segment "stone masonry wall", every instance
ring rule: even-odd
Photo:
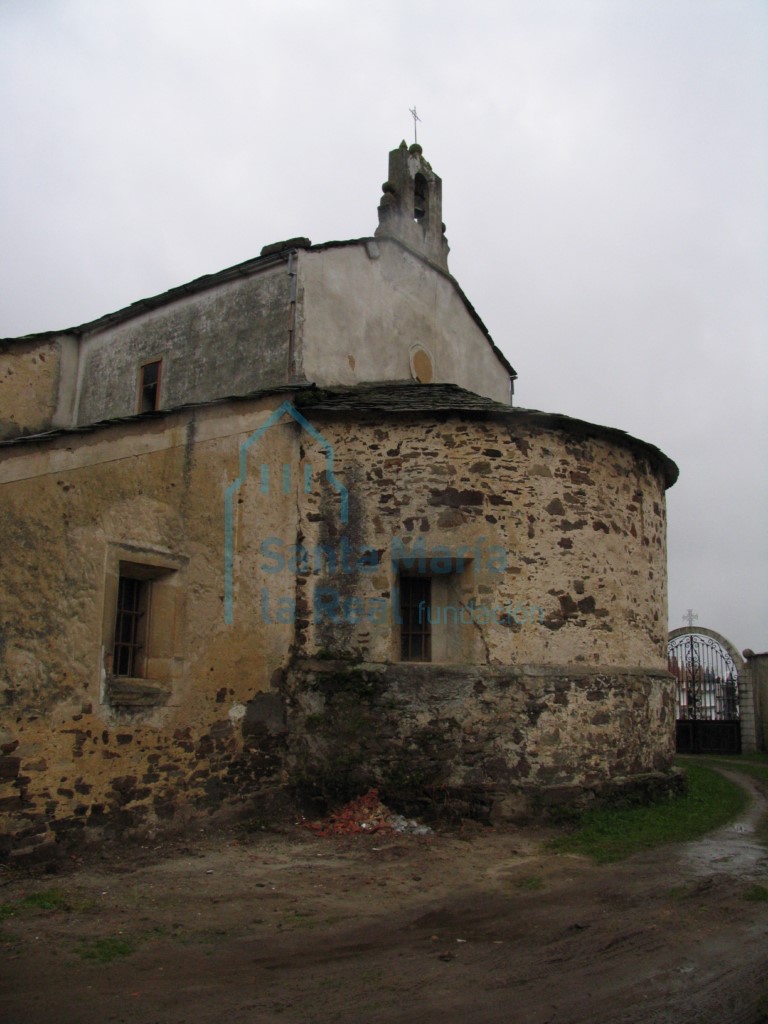
[[[377,784],[392,802],[442,804],[495,817],[525,815],[542,803],[602,792],[618,779],[668,771],[674,755],[674,713],[671,681],[666,669],[666,530],[663,474],[639,445],[619,444],[595,431],[546,427],[513,413],[499,418],[456,416],[341,419],[307,407],[306,413],[334,445],[336,474],[349,488],[349,522],[340,523],[338,496],[327,489],[303,496],[302,544],[306,551],[337,552],[343,544],[376,563],[348,572],[320,557],[311,571],[294,573],[301,617],[296,650],[316,660],[297,661],[286,677],[290,774],[301,791],[318,799],[348,796],[368,784]],[[397,591],[405,553],[425,552],[437,622],[432,625],[433,665],[398,664]]]
[[[45,338],[27,341],[21,340],[6,343],[0,351],[0,439],[30,433],[49,428],[57,405],[61,354],[60,345],[55,339]]]
[[[359,747],[371,780],[387,777],[394,797],[397,776],[381,767],[412,763],[403,754],[417,746],[413,780],[401,778],[402,798],[417,803],[440,785],[468,807],[476,797],[489,814],[516,813],[540,787],[587,787],[668,766],[672,753],[664,654],[666,609],[663,480],[643,445],[533,424],[513,411],[495,416],[433,414],[341,416],[322,411],[316,397],[296,396],[305,414],[334,448],[333,477],[326,447],[286,413],[262,436],[259,432],[283,397],[220,405],[9,446],[0,457],[3,592],[0,599],[0,808],[5,824],[0,850],[19,856],[46,856],[87,834],[151,828],[228,807],[244,809],[288,783],[298,793],[304,770],[322,749],[322,730],[361,665],[373,666],[363,681],[377,699],[358,706]],[[434,582],[457,608],[541,606],[543,620],[520,622],[505,612],[443,629],[441,663],[423,667],[399,663],[399,627],[392,609],[400,568],[394,548],[409,551],[423,537],[431,562],[437,549],[467,548],[470,567]],[[164,615],[158,676],[123,688],[110,674],[110,582],[121,560],[157,567],[174,581],[151,612]],[[371,548],[375,564],[345,572],[320,565],[281,566],[274,553],[341,546],[344,538],[354,551]],[[332,618],[316,601],[322,587],[364,614]],[[231,590],[226,583],[226,494],[230,494]],[[341,484],[348,490],[349,520],[341,522]],[[486,564],[492,548],[504,552],[503,568]],[[337,662],[332,676],[306,666]],[[375,597],[378,611],[373,620],[364,610]]]
[[[618,444],[595,433],[591,436],[529,424],[522,413],[489,420],[450,416],[331,420],[308,407],[307,413],[334,445],[337,472],[350,493],[349,525],[340,524],[338,497],[327,488],[304,496],[303,545],[310,551],[323,544],[336,549],[345,535],[352,551],[370,547],[378,552],[379,568],[353,573],[308,574],[307,588],[332,587],[360,599],[363,611],[358,623],[321,614],[317,623],[310,614],[304,640],[308,654],[324,651],[381,663],[399,659],[390,616],[379,622],[373,612],[379,601],[391,606],[397,585],[394,551],[463,553],[463,572],[436,573],[450,581],[463,606],[476,608],[469,625],[448,623],[452,632],[463,632],[452,659],[474,664],[608,665],[666,671],[666,515],[663,477],[640,449]],[[508,614],[485,616],[489,609],[502,607]]]
[[[383,666],[312,660],[296,663],[284,683],[289,724],[288,775],[302,796],[322,803],[348,799],[375,784],[386,801],[413,813],[497,820],[523,818],[548,807],[606,797],[634,778],[663,780],[674,755],[674,704],[667,673],[631,672],[608,674],[586,669],[562,669],[431,665]]]

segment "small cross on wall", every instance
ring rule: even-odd
[[[683,619],[688,625],[691,629],[693,627],[694,621],[698,620],[698,615],[694,613],[692,609],[688,609],[686,613],[683,615]]]

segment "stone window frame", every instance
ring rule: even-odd
[[[460,608],[472,608],[472,597],[467,603],[463,599],[463,593],[468,579],[475,571],[472,557],[462,558],[462,569],[453,568],[451,572],[434,570],[434,559],[428,555],[425,561],[424,571],[394,560],[392,588],[396,596],[395,628],[392,635],[391,658],[393,662],[404,664],[475,664],[477,659],[478,626],[458,621]],[[403,625],[400,613],[400,580],[403,576],[429,579],[431,589],[430,616],[433,620],[430,624],[430,636],[431,656],[429,660],[419,661],[402,658]]]
[[[188,559],[169,552],[136,545],[109,543],[107,548],[102,629],[102,676],[101,703],[114,708],[149,708],[162,706],[168,703],[176,686],[181,682],[184,672],[184,624],[186,605],[186,570]],[[141,675],[117,676],[112,669],[119,584],[121,576],[144,581],[145,618]]]

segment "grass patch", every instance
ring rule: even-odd
[[[744,899],[753,902],[768,902],[768,887],[760,884],[753,884],[744,894]]]
[[[597,809],[584,812],[572,833],[553,840],[548,844],[552,849],[590,856],[598,863],[608,863],[663,844],[689,841],[723,825],[740,813],[748,803],[748,796],[741,788],[715,771],[700,764],[686,763],[685,768],[689,792],[666,802],[624,809]]]
[[[668,899],[678,900],[686,898],[689,894],[688,886],[684,885],[677,885],[666,890],[666,895]]]
[[[517,888],[523,891],[540,891],[544,886],[544,882],[542,878],[538,876],[528,876],[518,879],[515,883]]]
[[[13,955],[17,953],[21,950],[22,946],[20,939],[16,936],[0,928],[0,953],[4,955]]]
[[[92,962],[102,964],[109,963],[118,958],[132,954],[137,949],[137,940],[128,936],[108,936],[101,938],[81,941],[76,948],[76,952],[82,959]]]
[[[0,905],[0,920],[31,913],[73,909],[73,900],[61,890],[52,889],[41,892],[32,893],[15,902]]]
[[[316,928],[322,923],[316,916],[317,911],[311,910],[306,911],[298,910],[291,910],[286,912],[283,920],[285,924],[293,928],[299,928],[312,930]]]
[[[75,952],[83,959],[91,962],[104,964],[109,963],[118,958],[130,955],[135,952],[142,943],[163,937],[169,934],[169,930],[164,926],[157,925],[133,935],[120,933],[116,935],[82,940],[76,945]]]

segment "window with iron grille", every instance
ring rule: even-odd
[[[115,624],[113,658],[113,672],[117,676],[140,678],[144,675],[145,648],[150,582],[121,575],[119,579]]]
[[[411,661],[428,662],[432,660],[430,611],[431,595],[431,578],[401,575],[399,582],[400,616],[400,631],[401,661]]]

